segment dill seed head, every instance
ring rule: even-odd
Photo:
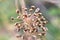
[[[22,38],[25,34],[26,35],[32,36],[33,35],[37,37],[37,35],[42,36],[44,36],[46,34],[47,28],[45,26],[47,22],[43,15],[42,14],[41,12],[40,14],[40,9],[38,7],[36,10],[35,6],[31,6],[31,9],[30,7],[29,12],[27,8],[22,8],[22,14],[21,15],[23,16],[18,16],[17,19],[20,19],[21,17],[22,21],[23,22],[17,22],[15,23],[16,29],[17,32],[22,33],[20,32],[22,28],[23,32],[22,36],[23,34]],[[17,9],[16,12],[17,13],[19,13],[19,9]],[[21,37],[19,36],[21,35],[17,35],[17,38]],[[11,19],[14,20],[13,16]],[[18,15],[19,15],[20,14],[18,14]],[[40,29],[41,29],[41,30],[40,31]]]

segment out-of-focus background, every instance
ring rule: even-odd
[[[35,6],[40,8],[41,11],[48,21],[48,24],[46,26],[48,29],[46,37],[46,40],[60,40],[60,0],[25,0],[26,5],[29,9],[31,5],[35,5]],[[16,12],[15,11],[16,9],[15,4],[15,0],[0,0],[0,40],[8,40],[13,39],[14,34],[13,36],[14,32],[13,34],[14,24],[16,22],[12,21],[11,21],[10,17],[12,16],[16,18],[17,16]]]

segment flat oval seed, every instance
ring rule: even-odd
[[[18,10],[17,8],[16,13],[19,13],[19,9]]]

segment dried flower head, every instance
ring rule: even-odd
[[[15,25],[18,33],[19,32],[21,31],[19,30],[23,30],[23,34],[22,35],[26,34],[27,36],[28,34],[32,36],[33,35],[37,37],[37,35],[42,36],[44,36],[46,34],[47,28],[45,26],[47,22],[43,15],[42,14],[41,12],[40,14],[40,9],[35,7],[36,6],[31,6],[31,10],[30,8],[29,11],[30,13],[27,12],[28,9],[27,8],[23,8],[24,11],[21,11],[24,13],[20,14],[23,16],[18,16],[17,19],[21,18],[23,22],[21,23],[17,22],[16,24],[15,22]],[[19,13],[19,10],[17,8],[16,13]],[[32,12],[33,8],[34,9],[33,13],[34,12],[33,14]],[[14,20],[13,16],[12,19],[13,20]],[[41,28],[42,31],[40,31]],[[21,37],[19,36],[18,36],[16,37]],[[23,28],[24,29],[22,29],[22,28]]]

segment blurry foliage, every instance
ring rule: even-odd
[[[6,36],[0,36],[0,40],[8,40],[10,39]]]
[[[46,8],[48,9],[52,7],[55,8],[57,8],[57,5],[51,2],[45,1],[43,3]]]
[[[3,27],[5,27],[4,22],[8,22],[10,25],[12,23],[10,19],[11,16],[16,17],[17,15],[15,11],[16,10],[15,7],[15,3],[14,5],[15,0],[0,0],[0,28]],[[51,23],[49,23],[46,25],[48,29],[47,36],[46,35],[47,40],[60,40],[60,28],[56,27],[54,27],[56,26],[51,24]],[[53,17],[58,16],[59,20],[60,22],[60,18],[59,19],[60,16],[60,8],[51,8],[47,11],[51,14],[49,15],[53,15]],[[8,35],[4,36],[0,36],[0,40],[8,40],[8,37],[5,37]],[[28,5],[28,1],[26,1],[27,3]]]
[[[54,16],[57,16],[55,15],[60,16],[60,8],[50,8],[49,13]]]

